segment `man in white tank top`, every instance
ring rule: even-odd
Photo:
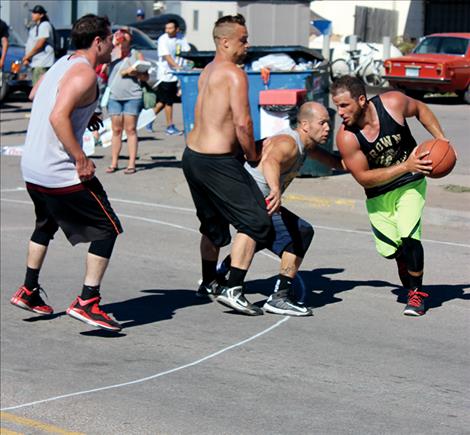
[[[297,117],[297,127],[293,129],[287,129],[282,131],[263,142],[262,157],[258,166],[254,167],[245,164],[245,169],[253,176],[266,200],[268,213],[272,219],[274,231],[273,239],[266,248],[270,250],[281,258],[280,272],[273,292],[264,305],[264,310],[271,313],[295,316],[312,316],[312,311],[296,298],[292,288],[292,284],[313,237],[314,231],[311,225],[281,205],[281,197],[287,187],[298,174],[306,157],[315,159],[326,165],[338,169],[343,169],[340,158],[330,153],[317,145],[326,143],[330,130],[328,112],[324,106],[315,102],[306,102],[299,109]],[[226,268],[230,262],[230,256],[219,267],[219,276],[225,274]]]
[[[95,175],[95,164],[83,153],[81,139],[86,128],[96,128],[99,120],[94,113],[97,103],[97,82],[95,67],[100,64],[109,62],[112,48],[112,35],[108,19],[89,14],[79,19],[73,26],[72,39],[78,50],[72,55],[65,56],[55,63],[34,87],[30,95],[34,100],[21,165],[23,176],[29,194],[34,203],[36,215],[36,227],[29,242],[26,277],[24,283],[10,300],[13,305],[40,314],[51,315],[54,309],[45,303],[40,294],[39,273],[47,252],[49,243],[60,226],[72,245],[82,242],[91,242],[87,257],[87,269],[81,294],[67,310],[67,314],[91,325],[113,331],[119,331],[122,327],[99,307],[100,297],[99,290],[101,281],[107,267],[117,235],[122,232],[121,224],[110,205],[105,192]]]

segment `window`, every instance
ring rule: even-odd
[[[437,53],[459,55],[464,55],[467,49],[468,40],[463,38],[451,37],[443,37],[438,36],[434,37],[430,37],[424,38],[416,48],[415,47],[414,53],[425,54],[433,53]]]
[[[198,10],[194,10],[193,13],[193,30],[197,31],[198,29],[199,31],[199,12]]]

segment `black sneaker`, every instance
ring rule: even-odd
[[[10,300],[11,304],[20,308],[37,313],[38,314],[49,315],[53,314],[53,308],[45,303],[41,296],[40,297],[40,292],[46,294],[44,290],[39,286],[32,290],[28,290],[25,286],[21,286],[13,296]]]
[[[93,298],[84,300],[78,297],[76,299],[66,311],[69,316],[93,326],[112,331],[120,331],[122,328],[120,324],[114,320],[98,306],[101,298],[98,296]]]
[[[219,284],[216,279],[209,284],[208,285],[203,283],[201,283],[197,291],[196,292],[196,296],[202,298],[209,298],[213,299],[214,298],[220,294],[220,289]]]
[[[399,255],[399,256],[395,258],[397,264],[398,274],[401,282],[404,288],[407,289],[411,287],[410,278],[410,276],[408,272],[407,266],[403,258],[403,255]]]
[[[271,313],[292,316],[312,316],[312,310],[304,305],[300,303],[292,297],[290,297],[288,290],[281,290],[271,294],[263,307],[265,311]]]
[[[245,297],[243,293],[243,287],[241,286],[230,287],[222,287],[220,294],[215,300],[220,303],[239,312],[244,314],[253,316],[262,315],[263,313],[262,309],[250,303]]]
[[[408,296],[408,301],[406,306],[403,312],[404,315],[413,316],[422,316],[425,312],[425,307],[424,300],[429,296],[426,292],[419,291],[416,288],[409,291]]]

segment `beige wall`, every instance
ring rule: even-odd
[[[247,26],[249,34],[249,44],[254,45],[302,45],[307,46],[310,27],[310,12],[308,3],[286,4],[274,4],[267,2],[258,2],[235,1],[231,2],[213,1],[183,1],[171,4],[174,9],[178,3],[180,10],[175,9],[171,11],[179,14],[185,19],[187,26],[186,36],[189,42],[193,44],[200,50],[215,50],[212,38],[213,25],[219,16],[219,11],[224,15],[240,13],[244,15],[247,21]],[[199,11],[199,25],[198,30],[194,29],[194,10]]]
[[[352,34],[354,30],[354,21],[355,7],[359,6],[398,11],[399,18],[398,21],[398,35],[404,35],[411,3],[411,0],[387,0],[374,1],[368,0],[316,0],[311,3],[311,9],[324,18],[332,21],[333,28],[332,33],[344,36]],[[419,3],[422,0],[412,0]]]
[[[212,30],[215,22],[218,18],[219,10],[225,15],[232,15],[237,13],[237,6],[236,2],[205,1],[195,2],[183,1],[181,4],[181,11],[180,15],[185,19],[187,27],[186,36],[187,40],[198,48],[198,50],[214,50],[215,48],[212,36]],[[199,11],[199,30],[194,30],[194,10]]]
[[[239,12],[245,16],[248,25],[249,41],[251,45],[299,45],[308,46],[308,42],[310,27],[310,11],[307,3],[285,4],[280,4],[258,3],[252,2],[245,5],[244,2],[238,2],[244,5],[239,7]]]

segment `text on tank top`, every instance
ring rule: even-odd
[[[385,108],[379,95],[370,99],[369,104],[372,103],[376,110],[379,121],[379,132],[376,139],[372,142],[368,140],[357,126],[349,127],[345,126],[345,130],[353,133],[356,137],[359,143],[361,151],[363,152],[367,159],[370,169],[383,168],[398,164],[406,161],[417,144],[411,133],[405,118],[403,126],[394,120]],[[383,185],[364,189],[368,198],[374,197],[395,189],[398,187],[416,180],[423,178],[423,174],[417,174],[407,173]]]

